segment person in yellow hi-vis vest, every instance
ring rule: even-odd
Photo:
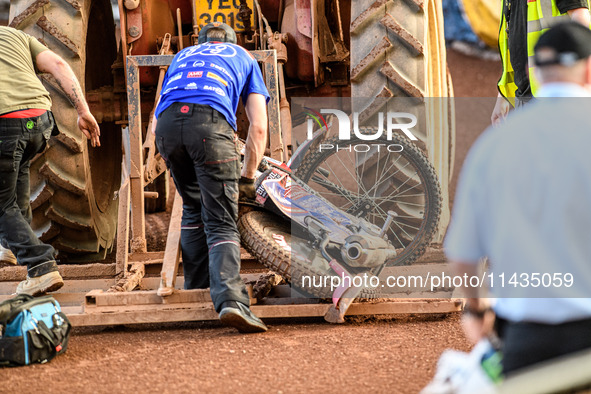
[[[591,23],[588,0],[504,0],[499,37],[499,49],[502,61],[503,70],[498,85],[499,94],[491,118],[492,125],[500,123],[507,115],[512,105],[517,108],[536,96],[538,84],[535,78],[533,58],[535,44],[540,36],[551,26],[562,21],[571,19],[589,27]]]

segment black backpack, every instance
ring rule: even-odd
[[[58,302],[52,296],[47,296],[35,298],[29,295],[22,294],[0,303],[0,366],[9,366],[28,365],[32,363],[44,363],[49,361],[57,355],[65,352],[67,347],[71,325],[68,319],[62,311]]]

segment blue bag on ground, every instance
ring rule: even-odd
[[[49,361],[57,355],[65,352],[67,347],[71,324],[61,309],[59,304],[53,297],[49,296],[35,298],[28,295],[22,294],[0,303],[0,366],[7,366],[28,365],[34,363],[44,363]]]

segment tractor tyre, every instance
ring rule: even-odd
[[[117,192],[120,186],[122,153],[120,127],[113,122],[104,122],[99,124],[101,131],[101,146],[93,149],[77,126],[77,113],[51,75],[43,74],[39,77],[51,95],[53,112],[61,134],[51,139],[46,150],[35,158],[31,165],[31,206],[33,210],[32,228],[41,240],[52,244],[60,253],[60,260],[77,261],[101,261],[113,247],[117,226]],[[10,25],[35,37],[68,62],[85,92],[113,85],[112,65],[116,58],[117,50],[114,21],[110,2],[106,0],[51,1],[47,0],[12,0],[10,11]]]
[[[453,147],[455,128],[453,121],[453,101],[445,99],[452,94],[451,81],[448,77],[441,2],[433,0],[360,0],[351,2],[351,93],[353,110],[360,113],[360,123],[364,126],[376,126],[379,112],[407,112],[415,115],[419,121],[411,130],[420,141],[415,141],[431,162],[441,184],[443,202],[440,221],[434,239],[435,243],[441,241],[449,220],[448,184],[451,178],[453,163]]]

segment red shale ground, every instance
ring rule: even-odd
[[[470,346],[462,335],[458,314],[443,316],[418,317],[408,316],[391,319],[352,320],[343,325],[330,325],[318,319],[293,321],[286,319],[269,322],[270,331],[264,334],[243,335],[214,323],[194,323],[74,329],[67,353],[44,365],[0,369],[0,393],[66,392],[77,393],[149,392],[173,393],[196,392],[259,392],[270,393],[321,392],[368,392],[417,393],[432,378],[440,354],[446,347],[467,351]],[[501,64],[467,57],[449,50],[448,59],[457,97],[496,97],[495,84]],[[459,126],[456,151],[456,175],[468,148],[481,131],[481,127]],[[151,245],[162,245],[167,230],[160,217],[148,218],[159,230],[150,234]],[[480,110],[485,116],[493,109],[483,106]],[[458,113],[458,122],[465,115]]]

